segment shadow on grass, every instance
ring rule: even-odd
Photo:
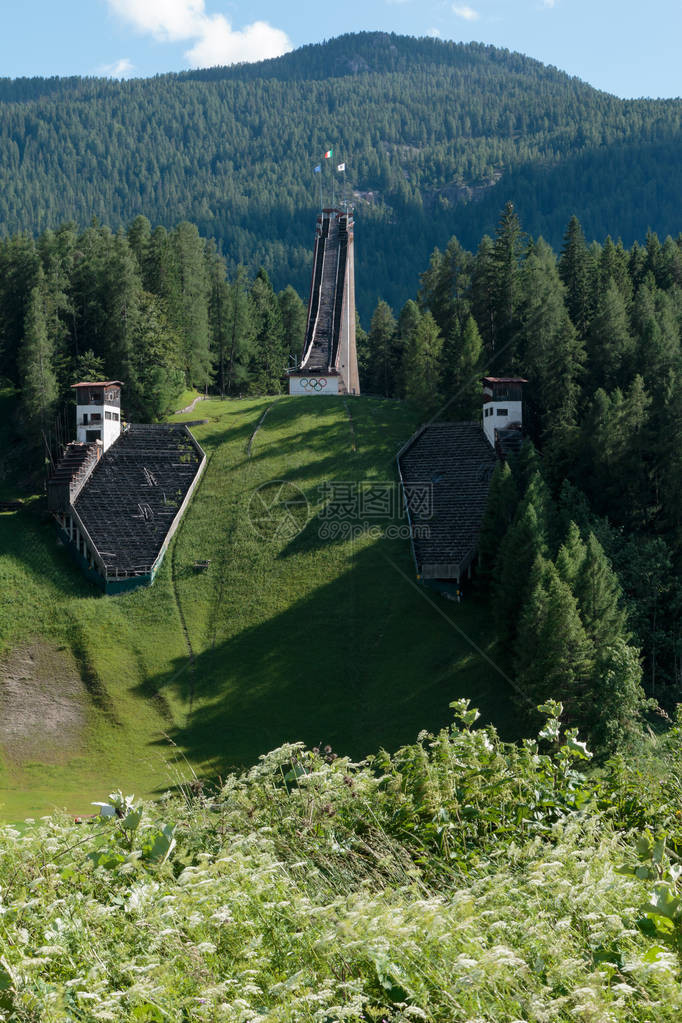
[[[65,595],[72,597],[97,597],[103,595],[96,587],[88,583],[58,537],[54,522],[48,517],[41,501],[38,506],[8,514],[0,514],[0,551],[3,555],[15,557],[27,571],[38,579],[49,582]]]
[[[327,742],[340,754],[360,758],[384,746],[390,750],[414,740],[421,729],[437,730],[451,721],[450,701],[466,695],[481,711],[483,722],[492,722],[506,739],[520,735],[520,721],[507,683],[385,560],[384,551],[410,571],[402,546],[383,541],[359,552],[347,572],[282,612],[240,632],[195,658],[194,666],[194,709],[186,726],[169,732],[181,755],[213,776],[255,762],[259,755],[287,741]],[[486,650],[490,633],[488,607],[474,600],[461,606],[442,601],[443,611],[479,646]],[[173,687],[176,697],[186,697],[189,680],[184,661],[176,662],[173,674],[154,679],[141,690],[147,696]]]

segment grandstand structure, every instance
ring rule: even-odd
[[[519,452],[522,440],[522,387],[527,381],[518,377],[496,378],[486,376],[483,380],[483,413],[480,421],[430,423],[421,427],[398,452],[397,464],[405,511],[408,518],[413,556],[418,580],[449,592],[453,584],[459,597],[462,580],[470,577],[477,554],[480,532],[486,508],[490,481],[496,465]]]
[[[289,372],[289,391],[290,395],[309,396],[328,394],[360,394],[357,359],[355,321],[354,242],[354,223],[351,206],[343,208],[324,208],[317,217],[312,276],[304,347],[300,365]]]
[[[129,425],[123,426],[105,452],[101,441],[69,443],[48,481],[48,507],[56,520],[61,538],[87,577],[107,593],[119,593],[152,583],[205,467],[206,456],[185,425]]]

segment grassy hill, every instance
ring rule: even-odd
[[[473,601],[459,605],[423,594],[415,585],[408,541],[370,536],[326,538],[321,532],[325,482],[394,481],[394,454],[418,424],[406,405],[367,398],[344,400],[330,397],[307,401],[285,398],[203,402],[183,419],[208,419],[193,430],[210,457],[203,481],[153,587],[117,598],[103,598],[84,581],[57,542],[40,500],[33,499],[19,512],[0,514],[0,813],[5,820],[41,814],[56,806],[80,813],[116,786],[148,796],[173,786],[193,770],[214,776],[255,761],[262,752],[286,741],[330,744],[337,753],[360,757],[383,745],[393,750],[423,727],[438,728],[449,719],[449,701],[468,695],[508,736],[516,732],[507,683],[475,651],[487,647],[487,609]],[[310,507],[310,518],[301,534],[263,538],[252,527],[249,506],[255,489],[274,480],[287,480],[299,487]],[[200,560],[211,560],[205,573],[194,570]]]
[[[571,214],[579,215],[589,240],[610,233],[629,244],[651,230],[677,235],[681,193],[678,167],[682,140],[682,103],[678,100],[620,100],[528,57],[492,47],[369,32],[350,34],[261,63],[122,82],[97,79],[0,80],[0,232],[41,232],[70,219],[84,227],[94,215],[115,229],[141,213],[168,228],[184,218],[196,223],[203,236],[216,238],[232,270],[241,262],[253,269],[264,264],[278,289],[290,283],[305,293],[309,284],[312,233],[320,180],[312,171],[329,145],[347,166],[347,182],[357,205],[358,306],[366,320],[379,295],[397,307],[417,291],[416,267],[426,267],[431,251],[455,233],[467,248],[476,246],[483,232],[492,232],[505,201],[515,201],[526,229],[558,247]],[[323,177],[327,202],[331,192],[331,166],[326,162]]]

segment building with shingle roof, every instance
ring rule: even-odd
[[[519,450],[522,438],[522,378],[486,378],[484,382],[484,404],[482,421],[438,422],[422,426],[397,454],[397,462],[405,506],[409,520],[413,553],[418,579],[425,581],[446,581],[458,583],[470,574],[477,552],[481,527],[485,513],[491,477],[498,461]]]
[[[121,592],[152,583],[207,461],[204,453],[185,425],[123,425],[119,417],[104,418],[110,406],[120,409],[120,382],[99,382],[78,384],[77,428],[80,436],[83,414],[88,416],[85,427],[98,435],[68,445],[48,480],[48,507],[55,517],[61,538],[88,578],[109,594]]]

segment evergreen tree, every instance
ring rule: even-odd
[[[300,362],[304,343],[307,318],[307,309],[295,289],[289,285],[285,290],[279,293],[278,297],[284,333],[284,341],[291,360],[296,363]]]
[[[588,636],[599,651],[615,644],[617,640],[628,641],[629,637],[626,627],[626,613],[622,605],[622,592],[619,581],[594,533],[590,533],[585,544],[585,553],[572,586],[580,611],[582,620]]]
[[[586,336],[591,314],[590,293],[590,255],[579,220],[574,214],[570,221],[565,235],[558,267],[561,279],[566,288],[566,305],[573,324],[581,338]]]
[[[288,353],[286,349],[280,306],[266,270],[261,267],[253,283],[250,293],[250,317],[254,333],[250,371],[250,389],[255,393],[280,393],[288,365]]]
[[[491,238],[485,234],[479,245],[473,264],[471,296],[472,302],[472,311],[484,344],[484,349],[489,360],[494,352],[496,336],[495,307],[495,273],[494,244]]]
[[[418,326],[406,348],[403,363],[403,374],[406,398],[416,404],[425,412],[433,410],[440,401],[440,359],[442,347],[442,340],[436,322],[431,313],[427,311],[421,318]]]
[[[500,352],[501,364],[496,368],[505,370],[514,365],[516,352],[516,316],[519,300],[520,269],[523,237],[519,220],[512,203],[507,201],[500,217],[493,248],[494,284],[494,309],[493,348],[496,353]]]
[[[577,582],[581,575],[587,554],[587,548],[581,537],[580,530],[574,521],[570,521],[566,539],[559,549],[555,563],[555,566],[560,577],[570,587],[575,596]]]
[[[546,557],[548,553],[542,510],[538,510],[530,497],[519,505],[512,526],[508,529],[501,542],[494,572],[493,597],[493,610],[496,626],[496,632],[501,649],[509,652],[516,637],[519,617],[528,597],[532,567],[539,555]]]
[[[478,546],[478,575],[485,587],[489,584],[494,574],[503,539],[513,520],[518,502],[518,493],[508,462],[498,462],[492,476]]]
[[[448,402],[448,413],[451,418],[471,419],[480,415],[482,393],[481,380],[483,349],[481,338],[474,317],[469,314],[461,328],[456,321],[452,332],[444,344],[441,362],[441,393]]]
[[[615,387],[626,385],[634,363],[635,343],[631,335],[625,301],[613,278],[610,278],[591,324],[588,341],[588,362],[591,388],[596,389],[600,387],[610,390]]]
[[[53,364],[53,347],[48,336],[44,305],[44,277],[39,270],[37,285],[31,290],[18,361],[22,383],[21,394],[23,414],[29,426],[31,438],[34,444],[39,443],[41,431],[47,433],[55,409],[57,397],[57,382]]]
[[[561,577],[553,564],[543,558],[536,558],[530,574],[528,594],[520,616],[514,660],[518,684],[534,703],[538,704],[550,698],[561,700],[569,723],[583,729],[592,723],[594,694],[590,691],[594,667],[594,649],[583,627],[576,601],[569,586]]]
[[[564,288],[557,272],[554,254],[541,239],[526,259],[521,275],[521,298],[519,314],[522,343],[518,368],[523,370],[530,382],[526,390],[527,413],[532,425],[535,414],[537,430],[547,450],[547,463],[558,479],[564,475],[566,465],[572,462],[577,441],[577,410],[580,391],[580,381],[585,355],[564,303]]]
[[[631,747],[640,736],[640,725],[642,714],[649,706],[642,687],[642,670],[638,650],[619,637],[613,644],[598,652],[596,662],[596,676],[599,681],[594,699],[591,703],[591,717],[586,721],[585,733],[589,735],[591,742],[604,756]]]
[[[389,306],[381,299],[376,307],[371,320],[368,339],[369,363],[367,371],[368,389],[371,393],[379,394],[385,397],[391,397],[395,391],[397,371],[395,342],[397,325]]]
[[[245,267],[239,266],[234,280],[228,288],[226,305],[222,308],[226,311],[226,328],[220,357],[219,382],[221,389],[221,394],[238,392],[247,385],[249,368],[254,346],[254,327],[251,314],[252,308],[247,288],[247,277]]]
[[[421,320],[420,308],[414,300],[408,300],[403,307],[399,316],[397,328],[397,335],[395,345],[396,361],[397,359],[395,393],[397,397],[405,398],[405,381],[403,376],[405,352],[408,346],[412,341]]]
[[[461,328],[463,321],[469,316],[469,292],[471,284],[472,256],[464,250],[457,238],[453,236],[443,253],[435,248],[428,270],[420,276],[421,286],[419,292],[420,307],[424,310],[430,310],[443,336],[447,337],[453,330]]]

